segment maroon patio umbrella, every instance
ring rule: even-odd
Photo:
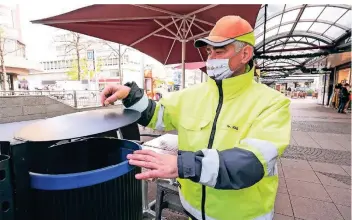
[[[218,5],[167,5],[134,5],[130,4],[108,5],[102,5],[98,4],[85,7],[63,14],[52,17],[34,21],[31,22],[47,25],[84,34],[98,38],[122,44],[132,47],[154,58],[164,64],[171,64],[182,63],[183,70],[182,81],[182,88],[184,88],[185,79],[184,68],[186,62],[197,62],[206,60],[206,53],[205,51],[194,48],[193,43],[195,39],[206,36],[215,24],[217,20],[226,15],[238,15],[245,19],[253,26],[254,26],[260,7],[260,4],[244,5],[228,5],[224,4]]]
[[[174,66],[176,67],[173,68],[180,69],[184,68],[190,70],[201,69],[204,67],[205,67],[206,63],[204,62],[193,62],[191,63],[185,63],[184,67],[183,67],[182,63],[181,65]]]

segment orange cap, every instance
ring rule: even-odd
[[[253,32],[253,29],[249,23],[245,20],[239,16],[229,15],[231,16],[225,16],[218,20],[213,28],[210,33],[208,37],[199,39],[195,41],[195,47],[199,48],[204,46],[209,45],[216,47],[221,47],[236,41],[236,38]]]

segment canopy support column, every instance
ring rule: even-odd
[[[186,40],[182,40],[181,42],[182,46],[182,69],[181,84],[181,88],[184,89],[185,87],[185,67],[186,51]]]

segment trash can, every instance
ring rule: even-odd
[[[32,219],[41,220],[77,220],[81,219],[90,220],[142,220],[142,197],[141,182],[135,179],[135,174],[140,173],[140,168],[129,165],[126,156],[136,150],[140,149],[139,145],[131,141],[115,138],[93,137],[80,139],[69,142],[59,143],[49,147],[44,158],[40,161],[36,167],[29,172],[30,180],[32,204]]]
[[[128,165],[124,155],[139,148],[138,144],[126,140],[139,140],[140,136],[137,121],[141,115],[137,111],[115,108],[117,109],[102,109],[69,114],[38,121],[24,127],[15,133],[13,141],[7,146],[2,147],[1,152],[7,152],[10,159],[11,180],[14,216],[13,220],[29,220],[52,219],[64,220],[73,219],[106,219],[137,220],[141,219],[142,208],[141,201],[141,183],[135,179],[134,175],[139,172],[139,169]],[[114,170],[126,169],[126,174],[117,175]],[[61,187],[53,187],[55,183]]]
[[[0,155],[0,219],[3,220],[12,220],[13,218],[13,208],[12,193],[11,180],[10,175],[11,175],[10,171],[9,162],[10,157],[6,155]]]

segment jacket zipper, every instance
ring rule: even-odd
[[[216,113],[212,127],[212,128],[209,141],[208,144],[208,149],[212,149],[213,144],[216,131],[216,126],[219,115],[222,107],[223,101],[223,96],[222,81],[216,81],[219,93],[219,100],[218,105],[216,111]],[[202,185],[202,199],[201,208],[202,216],[202,220],[205,220],[205,211],[206,193],[206,186]]]

